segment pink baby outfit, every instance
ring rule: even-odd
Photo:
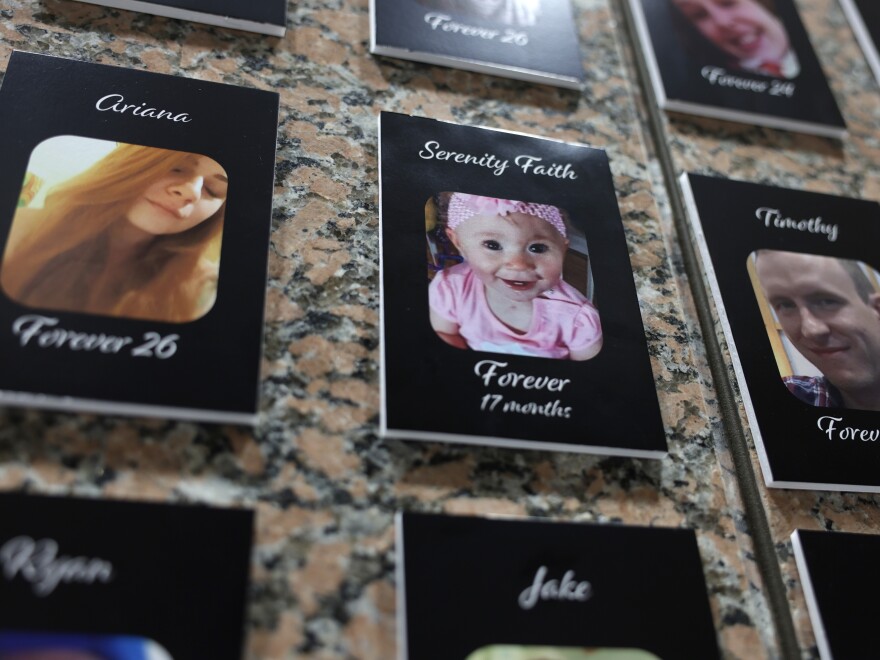
[[[459,332],[471,349],[491,352],[567,359],[572,351],[582,350],[601,341],[602,333],[598,311],[580,292],[562,280],[553,288],[532,301],[533,311],[531,326],[524,334],[514,331],[494,316],[486,299],[484,286],[467,263],[461,263],[437,274],[429,286],[429,304],[435,313],[459,326]]]

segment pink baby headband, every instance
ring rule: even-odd
[[[503,217],[514,212],[518,212],[539,217],[553,226],[563,237],[567,237],[565,225],[558,207],[549,205],[510,200],[456,192],[451,195],[448,207],[447,227],[454,230],[464,221],[476,215],[497,215]]]

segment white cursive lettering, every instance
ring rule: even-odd
[[[536,156],[526,155],[519,155],[514,160],[515,164],[521,168],[524,173],[529,173],[530,169],[535,174],[548,176],[556,178],[575,180],[577,177],[576,173],[572,170],[570,164],[558,164],[542,165],[538,164],[544,159]]]
[[[105,96],[98,100],[95,106],[98,111],[112,111],[120,113],[124,113],[128,112],[134,116],[158,119],[164,118],[174,122],[182,122],[187,123],[193,121],[188,113],[177,113],[152,107],[148,107],[146,103],[132,104],[126,104],[123,95],[114,93]]]
[[[495,176],[499,176],[504,173],[509,164],[507,160],[502,160],[493,154],[485,153],[481,156],[452,151],[448,151],[439,149],[440,143],[436,141],[428,141],[418,153],[421,158],[426,160],[433,159],[465,164],[475,165],[492,169]]]
[[[760,93],[764,93],[768,91],[769,85],[768,81],[737,76],[729,74],[726,70],[720,67],[710,66],[706,66],[701,69],[701,76],[711,84],[715,85]]]
[[[106,560],[77,557],[58,556],[58,543],[50,538],[37,541],[27,536],[20,536],[7,541],[0,549],[0,564],[6,579],[11,580],[19,576],[30,584],[35,594],[41,597],[49,596],[60,583],[73,583],[92,584],[96,582],[108,583],[114,575],[112,564]]]
[[[507,367],[508,363],[491,360],[482,360],[475,365],[474,372],[483,382],[487,388],[495,381],[499,387],[520,387],[530,390],[538,390],[545,389],[552,392],[559,392],[572,380],[566,379],[553,378],[546,376],[532,376],[513,372],[499,373],[497,369]]]
[[[432,30],[438,30],[460,34],[466,36],[477,37],[489,40],[494,39],[501,33],[497,30],[464,24],[453,21],[451,16],[439,13],[427,13],[424,17],[425,22],[429,24]]]
[[[92,351],[96,350],[102,353],[117,353],[125,346],[133,342],[133,338],[101,334],[92,334],[73,331],[55,327],[59,322],[57,318],[38,315],[25,315],[15,320],[12,327],[13,333],[20,338],[20,346],[26,346],[32,341],[41,348],[61,348],[65,347],[75,351]]]
[[[807,219],[796,220],[789,217],[783,217],[780,210],[767,207],[761,207],[755,210],[756,217],[763,222],[765,227],[772,227],[780,229],[787,229],[816,234],[824,234],[830,242],[835,242],[839,234],[839,225],[826,223],[820,216]]]
[[[863,429],[847,426],[837,427],[836,423],[842,421],[843,417],[822,416],[817,421],[817,425],[820,430],[826,434],[829,440],[837,439],[842,441],[851,440],[859,440],[863,442],[876,442],[880,437],[880,429]]]
[[[570,570],[565,572],[561,580],[553,579],[545,580],[548,570],[546,566],[540,566],[535,575],[532,584],[521,592],[518,599],[519,606],[525,610],[531,609],[541,600],[578,601],[582,602],[588,600],[592,595],[591,583],[587,581],[576,581],[574,571]]]

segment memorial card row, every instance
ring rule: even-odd
[[[0,357],[0,404],[253,424],[256,419],[279,95],[251,89],[16,52],[0,91]],[[665,456],[666,441],[608,155],[599,149],[532,136],[382,112],[379,121],[380,177],[381,431],[385,436],[652,458]],[[768,486],[880,492],[880,481],[870,468],[880,435],[880,263],[877,254],[878,203],[686,174],[680,181],[732,358]],[[689,531],[410,515],[398,518],[400,657],[427,657],[443,644],[442,656],[482,660],[556,655],[621,659],[718,657],[696,538]],[[59,649],[121,659],[240,658],[252,528],[252,512],[7,495],[0,497],[0,565],[9,596],[1,604],[0,652],[11,656]],[[845,126],[792,3],[782,1],[756,7],[740,33],[710,45],[712,28],[700,0],[631,0],[654,83],[663,107],[840,137]],[[374,50],[436,62],[577,86],[582,76],[569,5],[512,5],[509,15],[468,14],[467,5],[412,6],[392,17],[374,0]],[[822,578],[839,554],[871,553],[875,539],[801,533],[793,540],[823,658],[842,640]],[[870,60],[871,7],[852,1],[846,8]],[[662,40],[689,30],[696,46],[684,55]],[[672,616],[663,601],[672,590],[689,614]],[[460,626],[462,607],[473,607],[480,626]],[[455,632],[437,639],[438,615]],[[439,414],[424,415],[426,401],[442,401]],[[167,610],[169,588],[184,594]],[[763,62],[770,50],[779,55],[774,68]],[[173,553],[167,547],[168,529],[176,529]],[[497,31],[481,22],[504,20]],[[688,629],[668,635],[685,618]],[[395,34],[415,41],[390,44]],[[558,39],[559,50],[540,47]]]

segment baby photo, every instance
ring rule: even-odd
[[[458,192],[443,192],[433,196],[425,206],[430,323],[439,338],[455,348],[519,355],[581,361],[595,357],[602,348],[602,330],[598,311],[593,302],[593,284],[586,242],[583,234],[573,229],[565,211],[555,206]]]
[[[874,269],[859,261],[812,254],[775,250],[757,250],[750,255],[748,265],[751,279],[782,380],[793,396],[811,406],[880,411],[880,276]]]
[[[74,136],[57,136],[39,143],[32,151],[0,267],[0,288],[13,301],[32,308],[178,323],[192,321],[209,312],[216,298],[220,249],[228,185],[226,170],[212,158],[197,154]]]
[[[748,71],[777,78],[793,79],[801,72],[797,55],[792,47],[786,27],[777,14],[772,0],[662,0],[670,3],[675,9],[677,30],[691,55],[697,61],[721,65],[733,70]]]

